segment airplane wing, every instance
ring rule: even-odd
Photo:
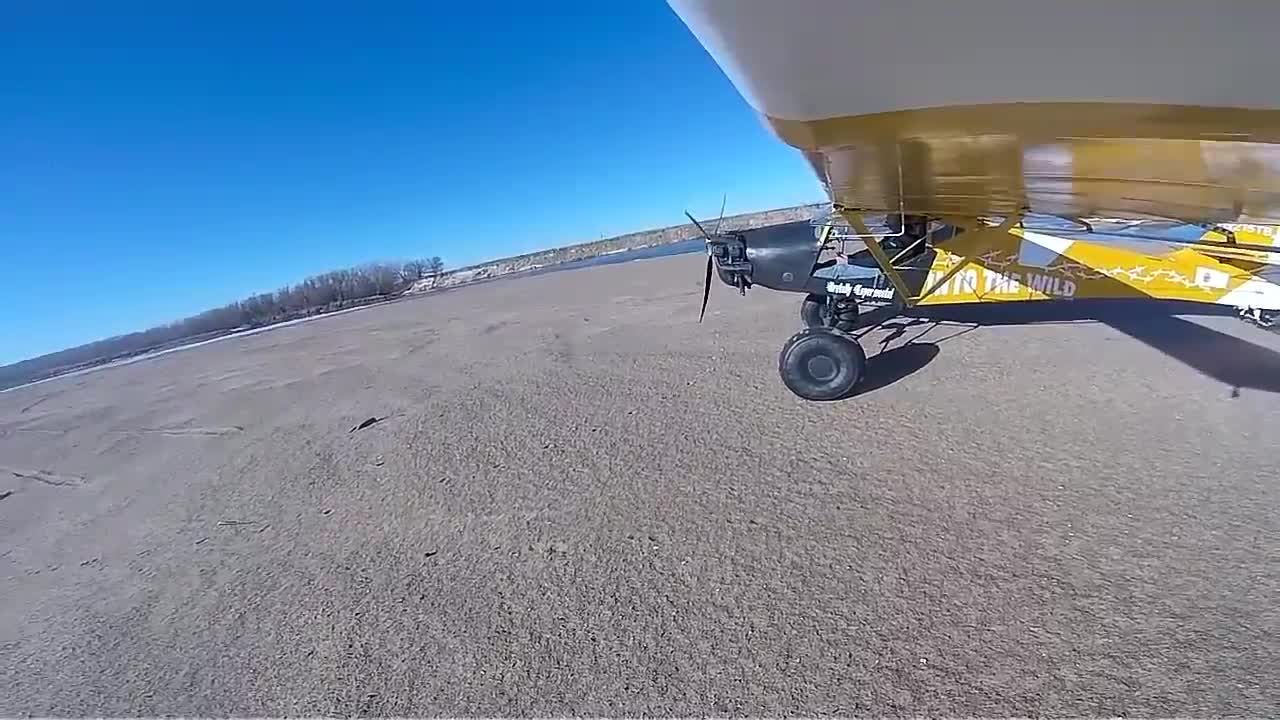
[[[670,4],[766,124],[781,139],[804,153],[838,209],[936,217],[976,218],[1034,213],[1074,220],[1100,216],[1195,228],[1200,236],[1225,223],[1280,224],[1280,74],[1274,71],[1274,28],[1280,27],[1280,2],[1244,0],[1226,6],[1201,0],[1167,0],[1156,8],[1144,0],[1081,4],[1042,0],[903,1],[859,0],[669,0]],[[1114,238],[1155,250],[1151,238]]]
[[[1274,71],[1275,28],[1280,27],[1280,4],[1274,0],[1065,2],[1058,0],[667,0],[769,130],[802,154],[827,190],[835,216],[815,245],[809,236],[708,239],[708,274],[718,267],[722,280],[743,290],[750,285],[808,292],[802,312],[807,327],[785,344],[778,363],[784,383],[800,397],[825,401],[853,391],[865,365],[865,354],[850,332],[907,311],[936,312],[954,306],[1069,300],[1154,300],[1236,312],[1260,325],[1280,325],[1280,252],[1272,234],[1280,222],[1280,72]],[[846,263],[827,267],[813,257],[834,237],[843,247]],[[1035,224],[1048,216],[1058,227]]]

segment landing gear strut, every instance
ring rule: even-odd
[[[784,346],[779,357],[779,372],[784,383],[793,393],[807,400],[823,401],[839,399],[850,395],[865,373],[866,356],[858,342],[843,331],[832,327],[810,327],[797,333]]]
[[[801,306],[800,315],[805,327],[833,327],[847,332],[856,328],[859,311],[858,304],[851,300],[832,297],[814,293],[807,295]]]

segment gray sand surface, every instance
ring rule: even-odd
[[[703,257],[691,255],[493,283],[328,318],[0,395],[0,582],[0,715],[635,715],[639,714],[1280,715],[1280,338],[1229,318],[1165,319],[1123,328],[1091,322],[985,327],[920,325],[875,333],[891,350],[871,362],[868,391],[853,400],[815,405],[795,398],[777,380],[777,350],[797,325],[798,296],[715,287],[706,323],[696,324]],[[370,416],[386,419],[350,433]]]

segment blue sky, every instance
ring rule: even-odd
[[[320,272],[372,260],[441,255],[449,266],[679,222],[683,208],[712,215],[727,192],[729,212],[816,201],[824,195],[799,154],[772,138],[667,5],[657,0],[540,3],[298,2],[143,3],[119,2],[17,3],[6,7],[0,31],[0,248],[8,288],[0,308],[0,364],[175,319]]]

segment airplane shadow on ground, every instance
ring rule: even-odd
[[[867,393],[894,383],[920,370],[939,354],[938,344],[985,326],[1086,322],[1101,322],[1233,388],[1233,397],[1245,388],[1280,394],[1280,352],[1236,336],[1195,323],[1179,315],[1217,316],[1234,315],[1234,310],[1191,303],[1144,301],[1095,301],[1079,300],[1070,302],[1008,303],[918,308],[879,327],[892,331],[880,340],[881,352],[868,359],[866,376],[854,395]],[[925,343],[918,340],[938,327],[958,325],[963,329]],[[889,350],[890,343],[910,335],[905,343]]]
[[[892,384],[909,376],[920,370],[936,358],[940,351],[939,345],[931,342],[909,342],[897,347],[884,349],[867,359],[864,377],[850,397],[869,393]]]

